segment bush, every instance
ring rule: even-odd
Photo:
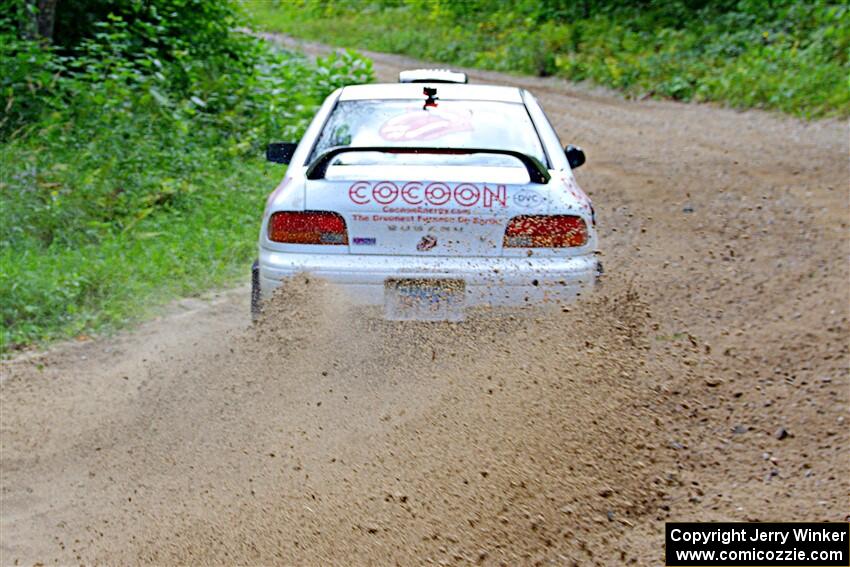
[[[21,38],[13,19],[0,20],[0,93],[7,111],[0,126],[0,312],[3,325],[0,349],[109,328],[144,313],[147,304],[223,284],[245,273],[254,250],[264,199],[283,172],[260,161],[263,146],[270,140],[298,139],[322,99],[339,85],[372,80],[371,63],[351,53],[335,54],[312,64],[297,54],[271,50],[266,43],[231,29],[239,17],[232,4],[169,0],[144,4],[145,18],[127,19],[118,12],[90,24],[90,33],[51,45],[42,40]],[[185,20],[161,17],[155,7],[187,7]]]
[[[409,54],[420,58],[505,71],[561,76],[576,81],[588,80],[636,96],[650,95],[678,100],[717,101],[737,107],[763,107],[805,117],[850,116],[850,90],[848,86],[850,42],[850,7],[821,0],[801,2],[793,0],[578,0],[520,0],[510,3],[499,0],[366,0],[355,5],[341,0],[328,0],[320,4],[307,0],[284,2],[251,1],[248,5],[257,24],[301,37],[350,46]]]

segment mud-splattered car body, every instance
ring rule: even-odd
[[[419,82],[403,84],[378,84],[344,87],[329,95],[298,144],[271,144],[268,159],[290,165],[284,178],[267,200],[259,240],[259,258],[254,271],[254,309],[285,279],[306,271],[338,285],[355,303],[383,305],[389,318],[460,318],[465,307],[478,305],[509,306],[569,301],[594,286],[599,270],[596,254],[597,238],[593,205],[577,184],[571,169],[584,162],[584,154],[574,146],[563,147],[535,97],[521,89],[496,86]]]

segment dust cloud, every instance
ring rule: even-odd
[[[850,275],[846,255],[850,214],[847,123],[805,122],[755,112],[743,113],[702,105],[628,101],[558,81],[470,71],[470,81],[520,85],[538,95],[565,143],[582,143],[589,162],[575,174],[596,205],[606,277],[598,290],[567,307],[543,312],[474,312],[463,322],[392,322],[350,305],[321,279],[302,277],[282,289],[257,325],[249,325],[247,288],[206,301],[186,300],[162,317],[131,332],[4,362],[0,402],[0,564],[389,564],[503,564],[656,565],[661,563],[664,521],[842,521],[847,514],[850,383]],[[372,53],[380,78],[394,81],[398,70],[423,64]]]

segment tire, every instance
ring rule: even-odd
[[[258,261],[255,261],[252,266],[251,279],[251,316],[252,322],[256,322],[259,318],[262,312],[260,282]]]

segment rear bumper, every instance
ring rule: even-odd
[[[287,278],[306,272],[337,285],[354,304],[379,305],[384,304],[386,280],[407,278],[424,279],[459,279],[465,282],[465,306],[520,306],[531,303],[572,301],[579,295],[590,291],[594,287],[600,269],[594,254],[570,257],[503,257],[483,258],[357,255],[345,254],[310,254],[282,253],[261,248],[259,262],[259,279],[261,295],[265,299]]]

